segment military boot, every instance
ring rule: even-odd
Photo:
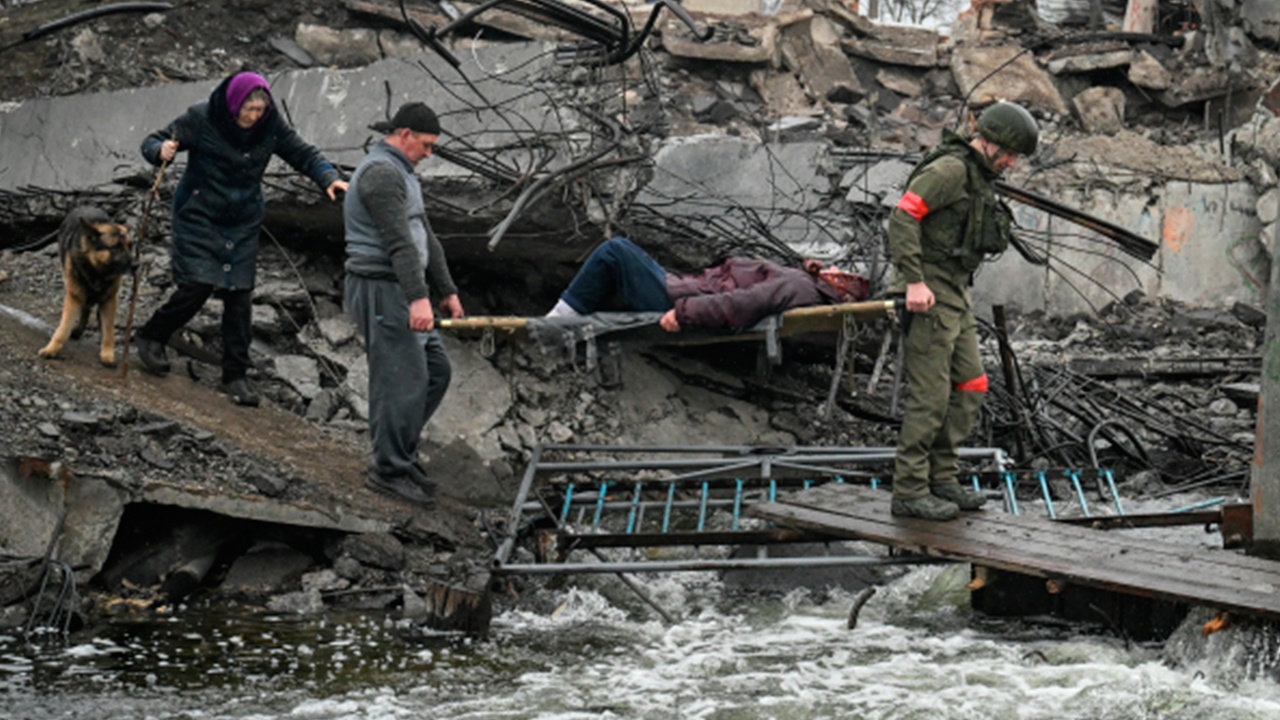
[[[986,503],[987,499],[982,493],[966,489],[957,483],[930,484],[930,492],[932,496],[954,503],[961,510],[978,510]]]
[[[959,514],[959,507],[954,503],[931,494],[916,498],[905,498],[893,497],[891,504],[891,514],[895,516],[914,517],[934,521],[943,521],[955,519]]]

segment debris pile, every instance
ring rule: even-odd
[[[976,2],[947,35],[928,29],[875,25],[835,0],[805,0],[772,15],[692,13],[695,26],[665,13],[636,55],[610,68],[573,32],[495,9],[444,39],[454,53],[493,42],[558,42],[556,71],[536,84],[565,108],[587,107],[599,118],[554,138],[558,146],[605,147],[636,162],[593,165],[543,186],[493,160],[476,173],[502,201],[442,210],[438,224],[471,314],[541,314],[566,280],[544,257],[552,229],[585,243],[620,228],[689,266],[734,249],[787,259],[798,255],[776,217],[822,227],[843,257],[884,271],[883,220],[914,155],[963,122],[964,111],[1003,96],[1034,108],[1054,146],[1018,179],[1057,188],[1153,187],[1171,180],[1254,183],[1265,235],[1230,251],[1261,292],[1267,284],[1277,211],[1280,122],[1245,124],[1264,85],[1280,68],[1259,2],[1217,2],[1212,18],[1199,17],[1193,3],[1163,2],[1153,28],[1138,35],[1051,25],[1025,0]],[[49,328],[31,330],[0,314],[0,417],[9,456],[53,459],[138,499],[156,487],[187,489],[182,522],[167,518],[163,542],[178,547],[187,535],[214,536],[193,495],[311,504],[318,514],[387,518],[382,526],[349,527],[331,518],[306,531],[296,515],[235,526],[245,543],[192,548],[180,558],[147,556],[147,537],[124,539],[111,563],[99,537],[96,558],[75,571],[111,569],[110,591],[149,607],[183,597],[197,584],[218,584],[215,596],[253,598],[285,611],[310,612],[338,602],[416,612],[481,576],[474,568],[498,524],[471,510],[507,504],[524,462],[539,442],[656,445],[892,445],[896,435],[891,328],[877,323],[854,343],[853,379],[833,378],[833,338],[789,343],[784,364],[765,377],[742,346],[627,352],[608,383],[593,369],[513,343],[450,340],[455,386],[428,431],[430,463],[458,499],[452,518],[373,504],[360,488],[367,413],[364,358],[341,304],[341,245],[313,230],[319,214],[288,187],[272,187],[278,232],[265,236],[254,313],[256,381],[279,415],[246,414],[215,394],[219,313],[208,309],[175,341],[180,370],[163,383],[135,374],[123,388],[93,368],[85,340],[57,365],[35,359]],[[1021,468],[1113,465],[1124,491],[1153,495],[1202,483],[1238,489],[1246,476],[1253,437],[1262,312],[1241,301],[1227,313],[1132,295],[1091,316],[1011,315],[1005,328],[986,328],[984,351],[994,386],[978,432],[981,444],[1008,447]],[[10,49],[0,67],[0,98],[6,101],[218,77],[247,63],[269,71],[316,65],[351,67],[424,49],[393,3],[326,0],[319,2],[193,4],[140,18],[104,19]],[[816,167],[790,196],[813,192],[816,210],[712,202],[699,215],[678,204],[699,194],[644,195],[649,146],[665,138],[708,135],[766,141],[809,138],[833,147],[831,166]],[[32,189],[0,196],[0,218],[18,229],[0,261],[0,303],[46,323],[60,312],[55,252],[41,232],[86,195],[63,196]],[[167,248],[147,243],[138,315],[146,317],[168,290]],[[140,182],[128,168],[115,186],[85,190],[118,218],[138,214]],[[268,447],[274,423],[342,450],[326,455]],[[5,12],[0,47],[37,9],[50,19],[73,3],[41,0]],[[433,6],[408,5],[424,28],[452,23]],[[15,595],[0,595],[7,623],[22,624]],[[632,4],[626,10],[639,27],[659,8]],[[189,395],[185,416],[159,400],[166,394]],[[18,586],[35,582],[25,559],[12,570]],[[511,235],[481,233],[505,217]],[[557,188],[543,203],[521,192]],[[123,521],[136,528],[156,519],[143,514]]]

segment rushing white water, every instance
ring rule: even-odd
[[[971,614],[962,602],[967,571],[962,565],[912,569],[888,584],[863,608],[855,628],[847,628],[851,596],[797,591],[783,598],[730,598],[710,573],[646,577],[645,589],[680,619],[670,626],[654,618],[617,580],[601,576],[544,595],[537,604],[555,611],[508,611],[496,617],[489,639],[472,641],[455,638],[407,639],[404,623],[361,616],[321,619],[239,616],[231,609],[188,609],[181,619],[116,625],[98,637],[54,651],[32,653],[14,638],[0,638],[0,716],[17,720],[69,717],[219,720],[471,718],[693,718],[1060,719],[1280,719],[1276,639],[1262,628],[1244,626],[1202,638],[1197,615],[1162,646],[1134,646],[1080,627],[989,620]]]

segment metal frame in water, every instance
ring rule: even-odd
[[[778,494],[830,482],[879,486],[895,455],[892,447],[633,446],[539,444],[533,452],[511,513],[508,533],[493,559],[493,575],[695,571],[789,566],[802,567],[930,563],[939,559],[922,555],[769,557],[768,546],[784,543],[824,543],[832,538],[806,531],[778,527],[750,515],[751,505],[776,499]],[[734,546],[751,545],[761,548],[756,557],[706,557],[655,560],[641,548]],[[968,462],[989,462],[995,472],[1004,472],[1010,462],[1000,448],[965,448],[960,455]],[[524,563],[511,561],[516,541],[531,532],[537,533],[540,562]],[[627,560],[609,560],[600,552],[602,548],[631,548]],[[594,555],[595,563],[574,560],[582,551]]]

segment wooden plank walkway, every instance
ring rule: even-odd
[[[847,484],[829,483],[754,506],[752,513],[784,526],[815,531],[835,537],[873,541],[917,553],[969,562],[982,566],[1128,594],[1178,602],[1280,620],[1280,563],[1229,551],[1163,543],[1137,538],[1122,531],[1102,531],[1037,517],[1011,515],[1001,510],[962,513],[959,519],[945,523],[890,516],[888,492]]]

